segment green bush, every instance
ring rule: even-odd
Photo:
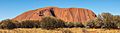
[[[16,22],[9,19],[7,19],[0,22],[0,28],[3,29],[12,29],[16,28],[16,26],[14,22]]]
[[[63,20],[57,19],[54,17],[44,17],[41,21],[41,28],[46,29],[50,29],[61,28],[65,26],[63,25],[65,25]]]
[[[84,25],[80,22],[65,22],[65,27],[69,28],[76,27],[84,27]]]
[[[40,22],[37,20],[24,20],[26,21],[22,21],[18,23],[17,22],[17,27],[20,28],[39,28],[40,26]]]
[[[74,23],[72,22],[65,22],[65,27],[70,28],[74,27]]]

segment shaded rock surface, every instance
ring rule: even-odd
[[[31,10],[24,13],[12,19],[15,20],[19,20],[17,21],[26,20],[41,20],[43,18],[41,17],[49,16],[53,16],[57,18],[61,19],[67,22],[84,22],[94,19],[96,16],[96,14],[93,14],[95,13],[90,10],[82,8],[65,8],[51,7],[47,7],[43,8],[40,8],[35,10]]]

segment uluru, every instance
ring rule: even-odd
[[[13,18],[13,20],[19,20],[17,21],[28,20],[41,20],[42,18],[43,17],[48,16],[52,16],[60,19],[65,21],[66,22],[84,22],[94,19],[96,16],[96,14],[91,10],[83,8],[66,8],[52,7],[43,7],[45,8],[40,8],[35,10],[31,10],[17,16],[18,17]]]

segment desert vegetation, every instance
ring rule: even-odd
[[[101,15],[97,15],[99,16],[94,20],[89,21],[86,26],[88,26],[90,28],[107,28],[110,29],[108,28],[112,29],[110,28],[115,29],[119,29],[120,24],[119,26],[120,20],[120,16],[118,15],[113,15],[109,13],[102,13]]]
[[[8,19],[1,21],[0,26],[1,29],[8,29],[21,28],[40,28],[49,30],[50,29],[62,28],[66,28],[79,27],[84,27],[84,25],[82,23],[78,22],[64,22],[63,20],[55,18],[56,17],[44,17],[41,21],[37,20],[30,20],[20,21],[16,21]]]
[[[59,28],[63,28],[65,25],[63,20],[57,19],[54,17],[44,17],[41,21],[41,28],[46,29],[52,29]]]

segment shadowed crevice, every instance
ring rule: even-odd
[[[55,17],[56,17],[54,11],[52,7],[50,10],[51,15]]]

